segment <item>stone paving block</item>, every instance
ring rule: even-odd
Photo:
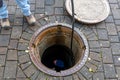
[[[105,18],[105,22],[110,22],[108,23],[113,22],[114,22],[113,16],[108,16],[106,20]]]
[[[18,26],[22,26],[24,22],[23,19],[24,18],[15,18],[14,23],[14,25]]]
[[[102,48],[101,51],[102,51],[102,55],[103,63],[113,63],[112,52],[111,53],[111,48]]]
[[[25,55],[23,55],[19,57],[19,62],[22,63],[29,62],[30,60],[29,55],[27,54]]]
[[[104,64],[105,77],[106,78],[116,78],[116,74],[115,69],[113,64]]]
[[[113,55],[114,63],[116,66],[120,66],[120,56],[114,56]]]
[[[45,1],[43,0],[36,0],[37,4],[36,2],[36,8],[41,7],[39,8],[44,8],[45,6]]]
[[[55,0],[45,0],[45,5],[49,5],[49,6],[54,4],[55,2]]]
[[[18,41],[19,40],[10,40],[10,42],[8,48],[11,49],[17,49]]]
[[[119,16],[120,10],[120,9],[112,9],[112,11],[114,19],[120,19],[120,14]]]
[[[91,49],[92,48],[99,48],[100,46],[98,42],[99,41],[90,41],[88,42]]]
[[[32,36],[33,35],[26,32],[23,32],[22,34],[22,38],[28,40],[30,40]]]
[[[55,8],[55,14],[63,14],[64,9],[62,8]]]
[[[98,72],[93,75],[93,80],[104,80],[104,74],[100,72]]]
[[[37,71],[29,78],[32,80],[36,80],[37,76],[38,78],[39,72],[40,71]]]
[[[13,27],[12,31],[11,38],[15,39],[19,39],[21,37],[22,31],[22,27]]]
[[[11,29],[7,30],[6,31],[3,27],[1,30],[1,34],[7,34],[5,35],[9,34],[7,35],[11,34],[12,29],[11,31]]]
[[[4,75],[4,78],[16,78],[16,74],[17,66],[17,61],[7,61],[6,63]]]
[[[6,54],[7,52],[7,47],[0,47],[0,54]]]
[[[8,50],[7,59],[8,60],[17,60],[18,59],[17,56],[17,50]]]
[[[120,24],[120,20],[115,20],[115,24],[119,26]]]
[[[100,46],[103,48],[110,47],[110,42],[108,41],[100,41]]]
[[[87,67],[83,67],[80,71],[83,76],[86,76],[84,77],[88,79],[88,80],[92,77],[93,73],[91,71],[90,73]]]
[[[19,43],[18,46],[18,50],[25,50],[23,51],[28,50],[28,43]]]
[[[81,80],[86,80],[84,76],[79,72],[77,72],[77,74],[80,79]]]
[[[119,42],[119,37],[117,36],[109,36],[110,43],[111,42]]]
[[[21,64],[21,68],[24,70],[25,69],[32,64],[30,63],[32,62],[29,62]]]
[[[0,67],[0,77],[3,77],[4,67]]]
[[[50,15],[54,14],[54,7],[50,6],[45,6],[45,13],[46,15]]]
[[[9,12],[9,14],[15,14],[16,10],[16,6],[8,6],[8,8],[7,8]]]
[[[112,24],[108,23],[110,24],[106,24],[107,30],[108,31],[108,35],[117,35],[117,31],[115,25],[116,24],[110,23]]]
[[[64,80],[73,80],[73,77],[71,76],[66,76],[65,75]]]
[[[35,11],[36,14],[44,14],[45,13],[45,9],[43,8],[36,8]]]
[[[112,54],[115,55],[119,55],[120,53],[120,43],[111,43]]]
[[[6,55],[0,55],[0,65],[3,66],[5,65]]]
[[[35,73],[36,72],[36,68],[32,65],[30,66],[26,69],[25,68],[24,72],[27,76],[28,77],[32,76],[34,72]]]
[[[107,31],[106,29],[97,29],[98,33],[98,38],[101,40],[108,40],[108,36]]]
[[[120,79],[120,67],[116,67],[117,74],[118,76],[118,80]]]
[[[91,52],[90,53],[89,58],[90,58],[97,61],[101,61],[101,55],[99,53]]]
[[[18,67],[17,72],[17,77],[20,78],[26,78],[25,74],[23,72],[20,67]]]
[[[10,38],[10,35],[0,35],[0,46],[8,46]]]

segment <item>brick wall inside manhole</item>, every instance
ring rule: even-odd
[[[34,34],[31,39],[29,47],[30,47],[30,55],[31,59],[37,68],[41,70],[43,72],[50,75],[55,76],[64,76],[72,74],[76,72],[81,69],[87,60],[88,55],[89,53],[89,49],[87,41],[85,37],[82,32],[78,31],[80,30],[76,28],[75,29],[73,37],[73,46],[72,50],[70,49],[71,39],[71,34],[72,28],[71,30],[71,25],[60,23],[56,23],[52,24],[49,24],[42,27],[37,31]]]

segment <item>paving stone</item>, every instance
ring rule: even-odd
[[[62,8],[55,8],[55,14],[63,14],[64,9]]]
[[[54,14],[54,8],[51,6],[45,6],[45,13],[46,15],[50,15]]]
[[[39,72],[40,71],[36,71],[31,77],[30,79],[32,80],[36,80],[37,76],[38,78]]]
[[[21,68],[24,70],[25,69],[32,64],[30,63],[32,62],[29,62],[21,64]]]
[[[110,42],[108,41],[100,41],[100,46],[103,48],[110,47]]]
[[[3,66],[5,65],[6,55],[0,55],[0,65]]]
[[[21,37],[22,31],[22,27],[13,27],[12,30],[11,38],[18,39]]]
[[[116,78],[116,74],[115,69],[113,64],[104,64],[105,77],[106,78]]]
[[[14,23],[14,25],[18,26],[22,26],[24,21],[23,22],[23,18],[15,18]]]
[[[10,40],[9,47],[9,49],[17,49],[18,41],[19,40]]]
[[[110,24],[106,24],[108,33],[108,35],[117,35],[117,31],[115,25],[111,23],[112,24],[108,23]]]
[[[74,80],[80,80],[78,76],[79,75],[74,74],[73,77]]]
[[[25,74],[23,72],[20,67],[18,67],[17,72],[17,77],[20,78],[26,78]]]
[[[120,19],[120,14],[119,16],[120,10],[120,9],[112,9],[112,11],[114,19]]]
[[[77,72],[77,74],[80,79],[81,80],[86,80],[84,76],[79,72]]]
[[[34,72],[35,73],[36,72],[36,68],[32,65],[30,66],[26,69],[25,68],[24,72],[27,76],[28,77],[32,76]]]
[[[17,66],[17,61],[7,61],[6,63],[4,75],[4,78],[16,78],[16,74]]]
[[[41,72],[40,72],[36,80],[47,80],[47,78],[45,74]],[[53,80],[53,79],[52,78],[52,80]]]
[[[104,80],[104,74],[99,72],[95,73],[93,76],[93,80]]]
[[[98,42],[99,41],[90,41],[88,42],[91,49],[92,48],[99,48],[100,46]]]
[[[3,27],[1,30],[1,34],[7,34],[5,35],[9,34],[7,35],[11,34],[12,29],[11,31],[11,29],[7,30],[6,31]]]
[[[17,60],[17,50],[8,50],[7,59],[8,60]]]
[[[15,6],[11,5],[13,6],[8,6],[8,8],[7,8],[9,12],[9,14],[15,14],[16,8],[16,6]]]
[[[66,76],[65,75],[64,80],[73,80],[73,77],[71,76]]]
[[[19,57],[19,62],[22,63],[29,62],[30,60],[29,55],[27,54],[25,55],[23,55]]]
[[[111,42],[119,42],[119,37],[117,36],[109,36],[110,43]]]
[[[111,53],[111,48],[102,48],[101,51],[102,51],[102,55],[103,63],[113,63],[112,52]]]
[[[90,71],[91,69],[91,72],[96,72],[97,68],[97,66],[95,66],[95,65],[88,62],[87,61],[85,65],[89,68]]]
[[[120,53],[120,43],[111,43],[112,54],[115,55],[119,55]]]
[[[5,47],[0,47],[0,54],[6,54],[7,52],[7,48]]]
[[[18,56],[24,55],[27,54],[25,51],[18,51]]]
[[[118,76],[118,80],[120,79],[120,67],[116,67],[117,74]]]
[[[45,1],[43,0],[36,0],[37,4],[36,2],[36,8],[41,7],[39,8],[44,8],[45,6]]]
[[[113,56],[114,62],[115,65],[120,66],[120,56]]]
[[[45,5],[49,5],[49,6],[54,4],[55,2],[55,0],[45,0]]]
[[[19,43],[18,46],[18,50],[25,50],[23,51],[28,50],[28,43]]]
[[[98,38],[101,40],[108,40],[108,37],[107,30],[103,29],[97,29],[98,33]]]
[[[10,35],[0,35],[0,46],[8,46],[10,37]]]
[[[26,32],[23,32],[22,37],[23,39],[30,40],[32,36],[33,35]]]
[[[101,61],[101,55],[97,53],[93,52],[90,52],[89,58],[90,58],[97,61]]]
[[[85,78],[87,78],[89,80],[89,78],[91,78],[93,74],[92,72],[88,72],[90,71],[85,67],[83,67],[80,71],[83,76],[84,74]]]
[[[108,23],[113,22],[114,22],[113,16],[108,16],[106,20],[104,21],[106,22],[110,22]]]
[[[3,77],[4,67],[0,67],[0,77]]]

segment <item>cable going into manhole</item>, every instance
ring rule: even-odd
[[[70,47],[72,51],[73,41],[74,29],[75,18],[74,17],[75,13],[74,12],[74,2],[75,1],[71,0],[72,12],[72,29],[71,38],[71,42]]]

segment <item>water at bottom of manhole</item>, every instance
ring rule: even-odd
[[[72,50],[67,47],[63,45],[55,45],[48,47],[43,53],[41,60],[42,64],[43,64],[47,67],[51,69],[56,70],[57,72],[61,72],[60,71],[68,69],[74,66],[75,62],[74,60],[74,56]]]

